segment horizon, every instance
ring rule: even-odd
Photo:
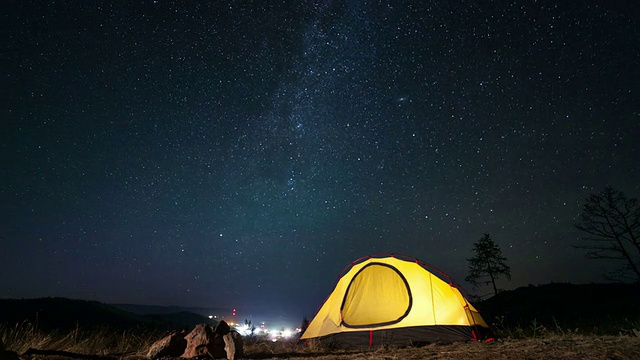
[[[221,307],[213,305],[207,306],[201,306],[185,304],[183,305],[176,304],[170,305],[166,305],[150,303],[118,303],[102,301],[98,299],[82,298],[73,298],[61,296],[39,296],[37,297],[30,297],[14,298],[0,297],[0,300],[31,300],[55,298],[93,302],[96,302],[116,307],[129,305],[133,306],[157,308],[171,309],[173,308],[194,313],[207,317],[211,315],[215,315],[222,311],[229,312],[218,316],[213,319],[217,321],[222,320],[228,321],[232,319],[238,324],[247,320],[279,324],[276,327],[282,326],[295,328],[299,326],[304,318],[311,321],[323,303],[319,304],[317,309],[313,313],[309,315],[298,313],[284,312],[286,313],[277,312],[271,313],[263,311],[254,311],[243,309]],[[514,291],[522,288],[537,287],[552,285],[574,285],[578,286],[593,285],[636,285],[632,283],[627,283],[610,281],[577,283],[571,282],[552,282],[537,284],[529,284],[516,287],[504,288],[499,289],[499,293]],[[456,284],[462,289],[462,293],[470,302],[475,303],[479,300],[484,302],[497,294],[489,293],[483,297],[471,298],[467,295],[475,296],[479,295],[467,291],[462,285]],[[158,314],[150,311],[139,312],[125,309],[125,311],[142,314]],[[202,312],[204,310],[215,310],[211,314]],[[236,310],[237,315],[232,316],[233,310]],[[330,292],[326,295],[329,296]]]
[[[217,322],[224,321],[233,327],[242,327],[246,320],[258,328],[264,326],[268,329],[283,329],[294,331],[299,328],[305,317],[308,321],[312,321],[316,313],[310,316],[303,316],[299,318],[292,314],[248,314],[241,311],[234,312],[232,311],[237,309],[214,307],[199,307],[195,306],[144,304],[114,303],[108,303],[93,299],[83,299],[51,296],[46,297],[30,298],[4,298],[0,297],[0,300],[31,300],[54,299],[56,298],[65,300],[94,302],[111,306],[130,313],[145,315],[172,314],[183,312],[187,312],[199,315]],[[574,286],[599,286],[638,287],[637,283],[609,282],[589,283],[551,282],[549,283],[535,285],[531,284],[508,290],[503,289],[499,293],[508,293],[517,291],[521,289],[541,288],[544,287],[548,288],[555,285]],[[476,306],[480,302],[490,300],[496,295],[491,293],[491,296],[481,299],[466,299]],[[157,308],[165,309],[167,311],[156,312]],[[220,315],[220,310],[227,311],[227,313]],[[131,309],[132,305],[138,309],[136,310]],[[466,297],[465,290],[461,293]],[[236,314],[232,316],[232,312]]]

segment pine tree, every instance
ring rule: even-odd
[[[507,259],[503,256],[500,248],[491,238],[489,234],[485,234],[478,242],[474,244],[474,250],[475,256],[469,259],[469,275],[464,279],[475,286],[492,284],[495,295],[498,291],[496,284],[496,279],[503,275],[509,280],[511,280],[510,267],[505,264]]]
[[[301,333],[304,333],[308,327],[310,323],[306,316],[305,316],[302,321],[301,326]]]

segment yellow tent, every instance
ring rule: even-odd
[[[345,270],[331,293],[308,326],[301,339],[318,339],[339,348],[355,348],[379,345],[389,345],[404,346],[414,344],[479,339],[488,333],[488,326],[479,313],[463,296],[454,282],[447,283],[427,270],[428,265],[417,260],[403,256],[386,255],[365,257],[354,262]]]

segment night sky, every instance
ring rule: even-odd
[[[118,1],[24,1],[7,4],[2,19],[2,116],[0,136],[0,298],[57,296],[121,303],[237,308],[240,316],[270,313],[309,319],[332,289],[341,270],[358,257],[385,252],[410,255],[440,268],[473,293],[489,294],[490,288],[474,289],[464,282],[474,243],[487,233],[500,245],[512,270],[512,280],[498,282],[506,290],[530,284],[602,282],[607,264],[585,259],[583,250],[573,248],[581,235],[573,228],[587,196],[610,185],[634,197],[640,196],[640,6],[636,1],[585,1],[576,6],[557,1],[392,1],[205,1],[201,2],[143,1],[121,6]]]

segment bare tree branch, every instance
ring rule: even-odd
[[[579,222],[574,227],[585,234],[581,239],[588,244],[574,245],[574,247],[588,250],[585,254],[587,258],[595,259],[614,260],[625,263],[624,265],[610,273],[606,278],[621,280],[627,280],[631,279],[640,283],[640,207],[636,198],[627,198],[623,192],[615,190],[611,187],[606,187],[600,194],[591,194],[586,200]]]

